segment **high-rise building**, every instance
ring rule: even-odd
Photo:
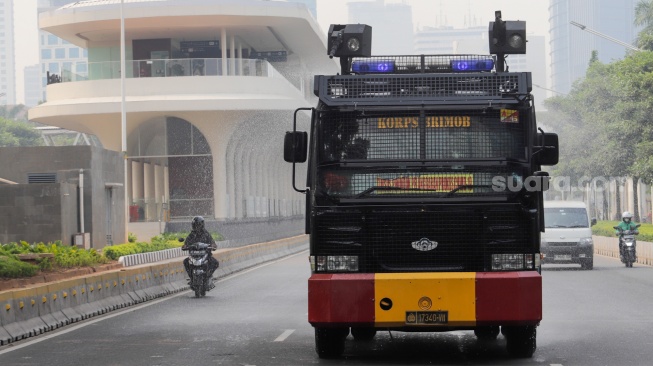
[[[40,67],[37,63],[36,65],[26,66],[24,69],[24,104],[28,107],[32,107],[38,105],[39,101],[41,101],[41,86]]]
[[[16,103],[15,86],[15,62],[14,39],[13,4],[13,0],[0,0],[0,106],[13,105]]]
[[[63,78],[85,78],[88,74],[88,56],[86,50],[59,38],[45,31],[39,30],[39,37],[40,90],[39,100],[43,101],[47,100],[46,89],[48,72]],[[37,7],[37,12],[40,13],[58,8],[77,1],[71,0],[38,0]]]
[[[487,35],[488,30],[487,26],[479,27],[474,27],[462,29],[455,29],[451,26],[443,26],[441,27],[425,27],[417,31],[415,35],[415,52],[418,54],[453,54],[456,47],[456,43],[470,40],[473,42],[478,42],[478,50],[472,52],[488,54]],[[482,51],[481,41],[485,39],[485,51]]]
[[[632,43],[636,40],[638,29],[634,26],[635,6],[639,0],[550,0],[549,11],[551,66],[551,89],[561,93],[568,93],[571,89],[573,82],[585,76],[592,51],[596,50],[600,61],[606,63],[623,58],[628,50],[620,45],[571,25],[569,21],[575,21],[598,32],[627,43]]]
[[[373,35],[372,40],[372,54],[377,55],[409,55],[415,53],[413,42],[414,35],[411,6],[403,3],[387,3],[383,0],[376,0],[372,1],[353,1],[348,3],[348,22],[366,24],[371,26]]]

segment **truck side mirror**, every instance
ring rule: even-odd
[[[284,161],[292,163],[301,163],[306,162],[307,158],[308,140],[308,136],[307,132],[293,131],[295,132],[286,132],[284,140]]]
[[[558,135],[554,133],[545,133],[543,132],[537,135],[538,143],[539,146],[533,146],[536,150],[535,153],[536,161],[541,165],[556,165],[559,160],[559,148]]]
[[[596,218],[592,218],[591,221],[591,226],[593,226],[597,224],[597,220]]]

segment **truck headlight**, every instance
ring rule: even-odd
[[[587,237],[585,238],[581,238],[579,241],[579,246],[592,246],[593,244],[592,238],[591,237]]]
[[[492,270],[503,271],[511,270],[515,270],[534,269],[534,254],[492,254]]]
[[[357,272],[359,269],[358,260],[358,256],[348,256],[319,256],[315,257],[311,256],[311,260],[312,268],[317,272]],[[312,264],[315,263],[315,266]]]

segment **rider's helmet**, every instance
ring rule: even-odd
[[[197,216],[193,218],[192,223],[192,230],[195,231],[203,230],[205,225],[205,224],[204,220],[202,216]]]
[[[622,220],[627,223],[630,223],[632,219],[633,215],[628,211],[624,211],[622,215]]]

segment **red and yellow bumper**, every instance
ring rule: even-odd
[[[369,326],[381,328],[396,327],[413,327],[407,317],[410,312],[447,312],[448,318],[445,327],[471,327],[481,325],[537,325],[542,317],[542,292],[541,277],[536,271],[523,271],[521,272],[437,273],[390,273],[368,274],[313,274],[309,280],[308,312],[309,322],[314,326]]]

